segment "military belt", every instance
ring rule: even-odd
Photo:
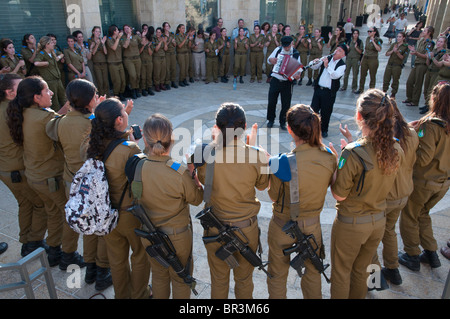
[[[131,60],[136,60],[140,58],[139,54],[138,56],[131,56],[129,57],[125,56],[122,58],[126,59]]]
[[[347,224],[364,224],[368,223],[375,222],[384,218],[385,218],[385,213],[384,211],[379,213],[363,216],[354,217],[344,216],[338,213],[337,217],[339,221],[340,221]]]
[[[297,224],[298,222],[299,226],[303,225],[303,227],[306,227],[314,225],[320,222],[320,217],[318,216],[314,217],[308,218],[298,218],[297,220]],[[281,218],[275,215],[273,215],[273,220],[276,224],[282,228],[287,222]]]
[[[254,216],[250,218],[242,221],[235,222],[231,222],[221,221],[223,224],[228,225],[232,227],[244,228],[248,227],[254,223],[257,219],[257,216]]]

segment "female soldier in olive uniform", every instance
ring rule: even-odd
[[[363,57],[361,61],[361,73],[359,86],[359,90],[358,90],[353,93],[357,94],[361,94],[366,89],[364,89],[367,73],[370,72],[370,79],[369,88],[375,88],[376,82],[376,73],[379,65],[378,54],[381,50],[383,41],[379,37],[379,33],[375,26],[368,30],[369,35],[366,40],[364,53]]]
[[[26,69],[25,62],[21,55],[16,54],[13,42],[9,39],[3,39],[0,45],[1,58],[0,59],[0,68],[5,68],[5,67],[10,69],[9,73],[17,74],[23,78],[25,77],[26,73]]]
[[[149,95],[147,94],[154,95],[152,88],[153,86],[153,54],[154,50],[153,35],[154,30],[152,26],[147,32],[145,36],[148,42],[144,45],[140,47],[140,55],[142,64],[141,75],[141,80],[140,85],[143,97]]]
[[[270,187],[268,193],[273,201],[273,216],[270,222],[268,234],[269,254],[269,273],[273,274],[273,278],[267,279],[269,298],[286,298],[286,286],[290,263],[290,257],[283,254],[283,249],[291,247],[296,241],[282,231],[282,227],[290,220],[296,221],[301,231],[306,235],[314,234],[320,252],[324,252],[320,222],[320,216],[324,203],[327,190],[337,166],[336,157],[330,150],[321,143],[321,129],[319,116],[307,105],[295,105],[287,112],[288,131],[294,140],[296,147],[291,153],[296,157],[298,172],[299,188],[298,192],[300,205],[297,209],[290,207],[291,200],[290,195],[290,183],[279,178],[277,166],[270,176]],[[322,299],[321,284],[321,275],[315,268],[309,259],[305,264],[306,268],[305,273],[301,280],[302,293],[305,299]],[[271,168],[274,169],[273,157],[270,162]]]
[[[52,119],[46,126],[47,133],[51,139],[60,143],[64,154],[65,161],[63,177],[65,188],[66,197],[69,198],[70,188],[72,182],[75,174],[84,164],[84,160],[81,156],[80,148],[89,134],[91,127],[91,120],[94,116],[93,112],[98,103],[106,97],[99,98],[97,95],[97,89],[92,83],[85,79],[75,79],[70,82],[66,89],[68,100],[72,109],[65,116]],[[85,277],[85,282],[89,284],[96,282],[95,287],[96,290],[103,290],[112,285],[112,279],[110,273],[105,241],[103,236],[91,235],[83,235],[83,256],[87,267]]]
[[[206,60],[206,79],[205,84],[209,84],[211,80],[218,84],[218,49],[219,45],[216,39],[216,34],[212,31],[208,40],[205,44]]]
[[[189,69],[190,57],[189,53],[191,50],[191,42],[189,39],[190,35],[185,32],[185,25],[181,24],[177,26],[175,40],[176,38],[177,50],[177,59],[179,66],[180,70],[179,77],[179,85],[183,87],[188,86],[187,79],[189,76]]]
[[[402,211],[400,219],[400,231],[404,246],[405,253],[399,253],[399,262],[413,271],[420,271],[420,262],[428,263],[433,268],[440,267],[441,263],[436,252],[437,248],[437,243],[433,235],[432,224],[429,212],[444,196],[450,187],[450,163],[449,159],[450,149],[450,121],[449,112],[450,84],[446,82],[436,84],[432,92],[430,100],[430,112],[418,121],[415,126],[419,139],[419,147],[417,151],[417,159],[414,166],[413,173],[414,189],[405,207]],[[421,254],[419,244],[424,249]]]
[[[251,76],[250,83],[254,82],[256,76],[258,83],[262,83],[262,68],[264,60],[264,54],[263,50],[265,42],[265,36],[260,33],[260,26],[255,24],[254,29],[254,34],[250,35],[249,41],[250,53],[250,58]]]
[[[64,50],[64,54],[66,63],[68,67],[68,80],[69,82],[76,78],[81,79],[86,77],[86,72],[85,68],[84,59],[79,49],[75,48],[75,38],[70,35],[67,38],[68,48]]]
[[[447,37],[441,36],[437,39],[435,48],[432,53],[427,54],[427,63],[428,69],[425,78],[423,92],[424,90],[425,107],[420,108],[420,114],[426,114],[429,110],[429,101],[432,90],[437,83],[438,75],[442,66],[440,62],[443,58],[447,51],[445,48],[447,47]]]
[[[145,123],[143,129],[144,142],[148,153],[148,158],[142,166],[142,180],[143,192],[138,204],[142,204],[155,227],[166,234],[174,246],[177,255],[182,265],[193,271],[193,259],[192,254],[193,236],[189,211],[189,204],[198,206],[203,200],[203,190],[197,187],[188,170],[172,159],[169,154],[174,142],[172,138],[172,125],[167,118],[159,114],[155,114],[148,118]],[[160,299],[169,299],[171,290],[170,283],[172,284],[172,295],[174,299],[189,299],[191,294],[190,287],[175,272],[172,267],[165,268],[154,259],[149,257],[152,271],[152,282],[153,298]],[[144,247],[148,246],[148,240],[142,239]]]
[[[266,55],[268,58],[277,47],[281,46],[281,35],[278,31],[278,26],[277,24],[273,24],[270,33],[266,35],[266,39],[267,51]],[[266,63],[266,69],[265,74],[266,72],[267,78],[266,83],[270,83],[271,76],[273,67],[273,65],[271,64]]]
[[[244,83],[242,77],[244,76],[246,67],[248,46],[248,39],[245,35],[245,31],[243,28],[239,28],[239,36],[235,38],[234,45],[234,50],[235,54],[234,59],[234,78],[237,79],[238,74],[240,77],[239,82]]]
[[[36,45],[36,39],[33,34],[25,34],[22,41],[22,48],[21,53],[25,62],[27,71],[27,76],[32,75],[37,75],[38,73],[37,69],[34,66],[34,60],[36,56],[37,52],[38,53]]]
[[[295,48],[300,54],[300,59],[302,64],[306,66],[308,61],[309,44],[308,41],[309,37],[307,33],[306,35],[306,30],[304,25],[300,25],[299,28],[299,33],[296,34],[297,41],[296,42],[297,44]],[[298,81],[298,85],[302,85],[302,81],[305,75],[305,72],[302,72],[300,80]]]
[[[132,98],[135,99],[141,96],[139,91],[140,83],[141,61],[140,57],[139,46],[148,43],[145,37],[146,31],[143,32],[143,39],[137,35],[133,35],[131,27],[127,25],[124,25],[123,30],[124,30],[124,34],[122,38],[123,56],[123,64],[125,68],[128,79],[128,83],[130,86],[132,93]]]
[[[314,28],[314,34],[309,40],[308,38],[310,54],[309,61],[312,61],[318,58],[321,58],[323,53],[323,47],[325,43],[323,37],[321,37],[321,33],[320,29],[316,28],[315,30]],[[308,70],[308,81],[306,85],[309,86],[313,84],[313,80],[317,79],[319,75],[319,69],[313,71],[310,67]]]
[[[352,32],[352,36],[347,46],[349,51],[346,58],[346,69],[344,77],[343,85],[340,91],[346,91],[348,84],[348,79],[350,74],[350,70],[353,70],[352,77],[352,92],[357,91],[358,81],[358,77],[360,65],[361,55],[364,50],[364,45],[363,41],[359,37],[359,30],[355,29]]]
[[[118,96],[122,102],[125,100],[124,93],[126,84],[124,67],[122,63],[122,38],[123,32],[119,32],[117,26],[113,25],[108,28],[108,39],[106,40],[107,56],[108,69],[113,87],[113,92],[114,96]]]
[[[15,143],[11,137],[7,121],[7,114],[6,112],[9,102],[15,98],[17,91],[17,87],[22,79],[18,74],[6,74],[0,81],[0,134],[2,137],[0,140],[0,179],[10,190],[16,199],[18,204],[19,243],[22,243],[21,255],[24,257],[40,246],[48,249],[44,242],[44,238],[47,227],[47,216],[44,208],[44,204],[34,190],[29,186],[24,172],[23,147]]]
[[[346,44],[347,41],[345,33],[343,28],[338,26],[335,30],[335,34],[331,36],[331,31],[329,34],[329,40],[327,44],[327,47],[330,48],[330,54],[332,54],[338,46],[342,44]]]
[[[255,252],[258,247],[259,230],[257,216],[261,205],[256,197],[255,187],[259,190],[263,190],[268,186],[269,178],[267,171],[267,161],[265,153],[244,143],[241,139],[242,134],[246,127],[246,119],[244,110],[238,104],[226,103],[221,105],[216,115],[216,123],[214,127],[215,162],[211,196],[208,205],[212,207],[213,212],[220,221],[232,227],[239,227],[241,232],[245,235],[249,248]],[[220,248],[220,244],[216,242],[210,242],[206,246],[211,276],[211,299],[223,299],[228,298],[230,269],[229,265],[214,254]],[[234,256],[239,264],[233,270],[235,285],[234,289],[236,299],[252,299],[253,285],[252,274],[255,268],[237,252]],[[211,159],[198,168],[198,177],[201,183],[205,184],[207,166],[211,163]],[[217,228],[210,228],[205,231],[205,236],[212,236],[217,235]]]
[[[386,198],[394,183],[397,170],[404,160],[404,154],[400,146],[394,139],[394,111],[390,100],[382,91],[374,89],[366,91],[357,101],[356,121],[361,129],[363,137],[356,142],[346,145],[341,155],[335,180],[331,187],[332,194],[337,201],[337,215],[333,225],[331,236],[331,298],[365,298],[368,289],[367,280],[367,268],[371,263],[384,233],[386,220],[385,216]]]
[[[168,91],[171,88],[169,87],[178,88],[177,83],[176,85],[177,67],[176,47],[177,45],[175,39],[175,34],[170,31],[171,26],[167,21],[162,24],[163,33],[163,37],[166,37],[167,46],[168,48],[166,52],[166,73],[165,86]]]
[[[61,61],[64,57],[63,53],[57,56],[55,53],[55,43],[51,37],[45,36],[40,39],[38,47],[38,53],[36,56],[34,64],[37,68],[40,75],[47,84],[53,93],[52,102],[52,110],[59,111],[66,101],[65,90],[62,81],[61,72],[58,66],[58,61]]]
[[[122,138],[126,140],[115,148],[105,162],[106,175],[108,182],[111,202],[112,206],[119,209],[119,217],[117,225],[105,238],[115,294],[116,299],[147,299],[150,295],[149,286],[150,266],[146,252],[134,230],[141,227],[139,220],[130,212],[125,209],[132,204],[132,198],[128,187],[120,204],[121,196],[126,186],[127,180],[125,173],[125,164],[130,157],[141,152],[137,144],[127,140],[132,136],[131,132],[127,132],[128,122],[128,115],[119,99],[110,98],[100,103],[95,110],[95,117],[91,121],[92,126],[86,156],[90,158],[101,159],[108,144],[113,140]]]
[[[168,47],[168,45],[165,37],[162,36],[162,30],[159,26],[156,30],[154,44],[153,60],[154,74],[153,72],[154,79],[154,83],[156,92],[161,92],[161,90],[167,90],[164,86],[165,79],[166,75],[166,68],[165,53]]]
[[[390,48],[386,51],[386,56],[390,56],[384,73],[383,86],[383,91],[387,92],[388,90],[391,79],[392,79],[391,89],[391,97],[395,98],[396,93],[398,92],[399,82],[402,70],[402,65],[405,54],[408,52],[408,46],[405,42],[405,32],[399,32],[396,37],[397,42],[391,44]]]
[[[227,83],[228,81],[227,75],[229,70],[230,62],[230,39],[227,35],[227,29],[223,27],[220,31],[221,33],[221,37],[217,40],[218,42],[219,47],[218,47],[220,59],[219,62],[219,75],[221,78],[221,82]]]
[[[59,115],[49,108],[53,94],[46,83],[41,77],[33,76],[22,80],[18,86],[16,98],[10,102],[7,110],[8,116],[8,125],[14,142],[23,146],[23,156],[25,168],[25,175],[31,188],[35,191],[44,203],[48,218],[47,217],[48,236],[46,241],[49,246],[48,253],[48,259],[51,267],[58,265],[60,269],[66,270],[69,264],[77,264],[81,267],[85,266],[83,259],[76,251],[78,238],[78,234],[73,231],[65,220],[65,210],[66,198],[62,176],[64,168],[64,157],[62,151],[47,134],[45,128],[47,123]]]
[[[92,30],[92,34],[88,41],[89,48],[92,55],[93,69],[94,74],[99,93],[101,96],[105,95],[109,96],[109,87],[108,70],[106,54],[107,55],[106,43],[107,37],[105,36],[101,39],[101,30],[99,26],[94,26]]]

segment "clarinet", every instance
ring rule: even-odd
[[[336,52],[333,52],[333,53],[327,56],[325,56],[321,58],[317,61],[315,62],[314,60],[310,62],[309,63],[308,65],[304,67],[304,70],[312,67],[319,64],[320,63],[326,59],[329,59],[333,57]]]

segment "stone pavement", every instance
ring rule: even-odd
[[[210,137],[210,129],[214,124],[215,113],[221,103],[229,101],[239,103],[246,111],[248,128],[254,123],[258,123],[259,130],[258,145],[263,145],[272,155],[292,149],[292,139],[286,131],[279,131],[276,123],[268,137],[266,127],[266,109],[269,84],[263,83],[249,83],[250,75],[244,78],[245,84],[238,84],[237,90],[233,90],[231,80],[228,84],[196,82],[188,87],[175,89],[135,100],[133,110],[130,116],[130,125],[135,123],[141,126],[149,115],[158,112],[163,114],[171,120],[175,129],[176,147],[174,157],[182,159],[184,150],[179,145],[189,146],[190,143],[203,136],[207,142]],[[442,264],[441,268],[433,269],[423,263],[419,272],[413,272],[400,265],[403,282],[400,286],[390,285],[390,289],[379,292],[368,292],[367,299],[440,299],[450,267],[450,261],[438,253]],[[4,185],[0,183],[0,242],[7,242],[10,248],[0,256],[0,264],[19,261],[21,245],[18,240],[17,203],[12,195]],[[205,249],[201,238],[203,230],[195,216],[201,209],[201,207],[191,207],[194,233],[194,276],[197,280],[198,299],[210,299],[210,278]],[[340,123],[347,124],[355,136],[358,132],[354,120],[356,97],[349,88],[344,93],[339,91],[330,123],[329,136],[323,141],[339,145],[341,137],[338,128]],[[92,285],[86,285],[82,279],[80,288],[70,288],[70,274],[62,271],[56,266],[52,271],[59,299],[86,299],[97,293]],[[439,248],[445,245],[450,236],[450,194],[448,194],[431,210],[434,232]],[[336,213],[335,202],[329,190],[321,217],[323,236],[327,255],[325,262],[329,263],[329,251],[331,227]],[[267,230],[271,215],[271,201],[266,191],[256,193],[261,203],[261,209],[258,218],[262,233],[261,240],[264,249],[263,260],[267,260]],[[411,69],[409,58],[401,77],[397,99],[401,111],[408,122],[420,118],[419,110],[415,107],[408,107],[400,102],[405,99],[406,81]],[[268,298],[265,273],[255,269],[254,274],[254,298],[263,299]],[[303,86],[294,86],[292,104],[302,103],[310,104],[313,92],[312,87],[307,87],[304,80]],[[287,295],[289,299],[302,298],[300,279],[291,267],[288,279],[288,291]],[[379,56],[380,64],[377,75],[377,88],[382,88],[383,73],[388,59],[384,54],[389,46],[387,39],[383,38],[383,49]],[[33,287],[37,298],[49,298],[44,280],[37,280]],[[0,299],[26,298],[22,289],[0,294]],[[0,285],[18,279],[18,275],[0,273]],[[323,278],[322,289],[324,298],[330,298],[329,286]],[[101,293],[108,299],[114,298],[113,288],[111,287]],[[367,24],[360,28],[361,38],[365,40],[367,33]],[[234,284],[231,278],[229,298],[234,298]],[[413,14],[408,14],[410,26],[415,24]],[[398,235],[399,251],[403,247],[401,237]],[[82,239],[79,243],[79,252],[82,253]],[[381,244],[378,253],[382,261]],[[143,140],[138,143],[143,148]],[[188,131],[191,138],[185,137]],[[384,34],[386,27],[379,34]],[[85,270],[81,271],[83,279]],[[329,276],[330,268],[326,272]],[[423,105],[423,96],[420,105]]]

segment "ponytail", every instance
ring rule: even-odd
[[[150,149],[149,152],[153,155],[160,156],[168,151],[173,143],[172,134],[173,131],[172,124],[169,119],[164,116],[160,114],[154,114],[147,119],[144,124],[143,129],[143,135],[146,142]]]
[[[244,132],[246,125],[246,118],[244,109],[240,105],[228,102],[221,104],[216,114],[216,126],[220,129],[221,133],[221,137],[223,141],[222,145],[225,146],[231,142],[235,137],[240,137]],[[228,133],[233,129],[233,134],[230,136]]]
[[[23,113],[24,109],[28,108],[36,103],[34,101],[34,96],[40,94],[45,87],[45,82],[41,77],[37,76],[32,76],[22,80],[18,85],[16,97],[11,101],[10,101],[6,111],[7,113],[7,124],[9,128],[11,137],[15,143],[19,145],[23,145],[23,120],[24,122]]]
[[[110,140],[119,138],[125,133],[115,130],[115,121],[122,113],[123,106],[121,102],[114,98],[109,98],[99,104],[95,111],[95,118],[91,120],[91,124],[92,128],[89,137],[89,145],[87,151],[87,158],[101,159],[106,148],[107,140]]]
[[[395,142],[394,137],[394,110],[393,105],[389,97],[380,90],[376,89],[370,89],[357,99],[357,110],[363,118],[363,123],[367,128],[369,132],[368,137],[371,141],[375,150],[378,164],[378,166],[386,176],[395,172],[399,166],[399,157],[398,152],[394,146]]]
[[[288,125],[294,134],[300,139],[306,142],[311,146],[319,146],[323,145],[321,141],[321,124],[320,120],[319,115],[312,110],[310,106],[302,104],[298,104],[291,107],[288,111],[286,116]]]

